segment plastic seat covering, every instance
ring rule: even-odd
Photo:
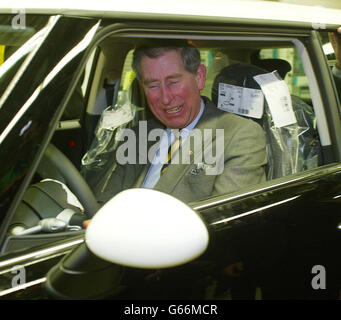
[[[273,119],[268,105],[266,99],[264,99],[264,112],[261,119],[249,118],[260,124],[266,133],[268,162],[266,170],[268,180],[277,178],[303,171],[312,168],[317,167],[319,163],[320,146],[316,127],[315,116],[312,107],[307,104],[298,97],[291,95],[293,109],[298,123],[279,128],[274,125]],[[219,83],[223,83],[248,88],[257,89],[262,90],[253,77],[260,74],[268,73],[268,71],[252,65],[242,63],[238,63],[223,68],[215,78],[212,89],[212,100],[217,106],[219,90]]]

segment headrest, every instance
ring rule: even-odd
[[[259,84],[252,78],[255,76],[260,74],[269,73],[265,70],[253,65],[241,63],[237,63],[226,67],[222,69],[215,79],[212,88],[212,101],[217,105],[218,101],[219,91],[219,83],[223,83],[242,87],[261,90]]]
[[[287,73],[292,69],[290,64],[288,61],[281,59],[260,59],[256,61],[255,60],[254,64],[270,72],[277,70],[282,79],[284,79]]]

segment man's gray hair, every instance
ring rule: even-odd
[[[184,41],[165,39],[167,40],[163,40],[155,39],[154,41],[142,43],[141,45],[137,46],[135,50],[134,50],[132,66],[138,80],[141,80],[141,61],[143,57],[156,58],[161,56],[167,52],[172,51],[179,51],[182,57],[185,69],[192,74],[196,74],[201,61],[200,53],[198,49]]]

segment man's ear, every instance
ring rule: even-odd
[[[206,80],[206,68],[204,64],[200,64],[197,71],[196,75],[196,79],[198,87],[199,91],[200,90],[204,89]]]

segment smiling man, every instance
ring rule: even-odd
[[[180,149],[189,145],[192,136],[199,135],[199,141],[194,142],[194,147],[200,143],[200,148],[188,147],[194,154],[189,163],[182,162],[170,164],[166,172],[162,171],[163,166],[154,162],[144,170],[135,186],[147,187],[170,193],[186,202],[198,200],[214,195],[236,191],[241,187],[259,183],[265,180],[264,167],[266,163],[265,138],[262,129],[254,122],[232,114],[221,111],[206,97],[201,97],[200,92],[205,86],[206,76],[206,68],[201,62],[199,50],[185,41],[171,40],[154,40],[137,47],[134,53],[133,68],[144,90],[150,110],[158,121],[165,126],[164,140],[168,140],[167,149],[173,142],[177,131],[181,141]],[[201,152],[204,160],[208,150],[211,152],[215,149],[216,159],[220,159],[221,169],[214,171],[217,175],[212,174],[210,164],[203,162],[199,164],[194,161],[196,153]],[[208,131],[212,132],[209,138],[204,135]],[[218,139],[218,132],[223,134],[222,139]],[[163,144],[161,138],[160,149]],[[159,148],[156,153],[160,152]]]
[[[143,150],[142,146],[147,145],[148,163],[118,163],[116,168],[107,181],[106,188],[97,194],[99,202],[105,202],[121,190],[133,187],[151,188],[168,193],[187,203],[217,195],[230,193],[242,187],[253,185],[265,181],[264,167],[267,161],[265,136],[261,127],[253,121],[218,109],[207,97],[201,96],[200,91],[205,87],[206,69],[201,62],[199,50],[185,41],[155,39],[141,44],[135,48],[132,66],[145,93],[148,105],[155,118],[147,121],[147,135],[138,134],[144,130],[136,130],[137,136],[134,141],[137,152]],[[162,134],[152,135],[153,129]],[[149,136],[154,136],[152,146]]]
[[[143,87],[151,110],[157,119],[167,127],[172,128],[181,129],[186,127],[192,123],[199,113],[201,102],[200,91],[205,87],[205,76],[206,72],[204,64],[193,63],[193,72],[186,70],[183,61],[181,50],[168,50],[164,48],[156,48],[154,54],[156,57],[143,56],[140,63],[138,61],[135,63],[140,65],[141,73],[137,75],[141,82]],[[183,50],[191,50],[189,54],[195,54],[196,50],[193,48]]]

